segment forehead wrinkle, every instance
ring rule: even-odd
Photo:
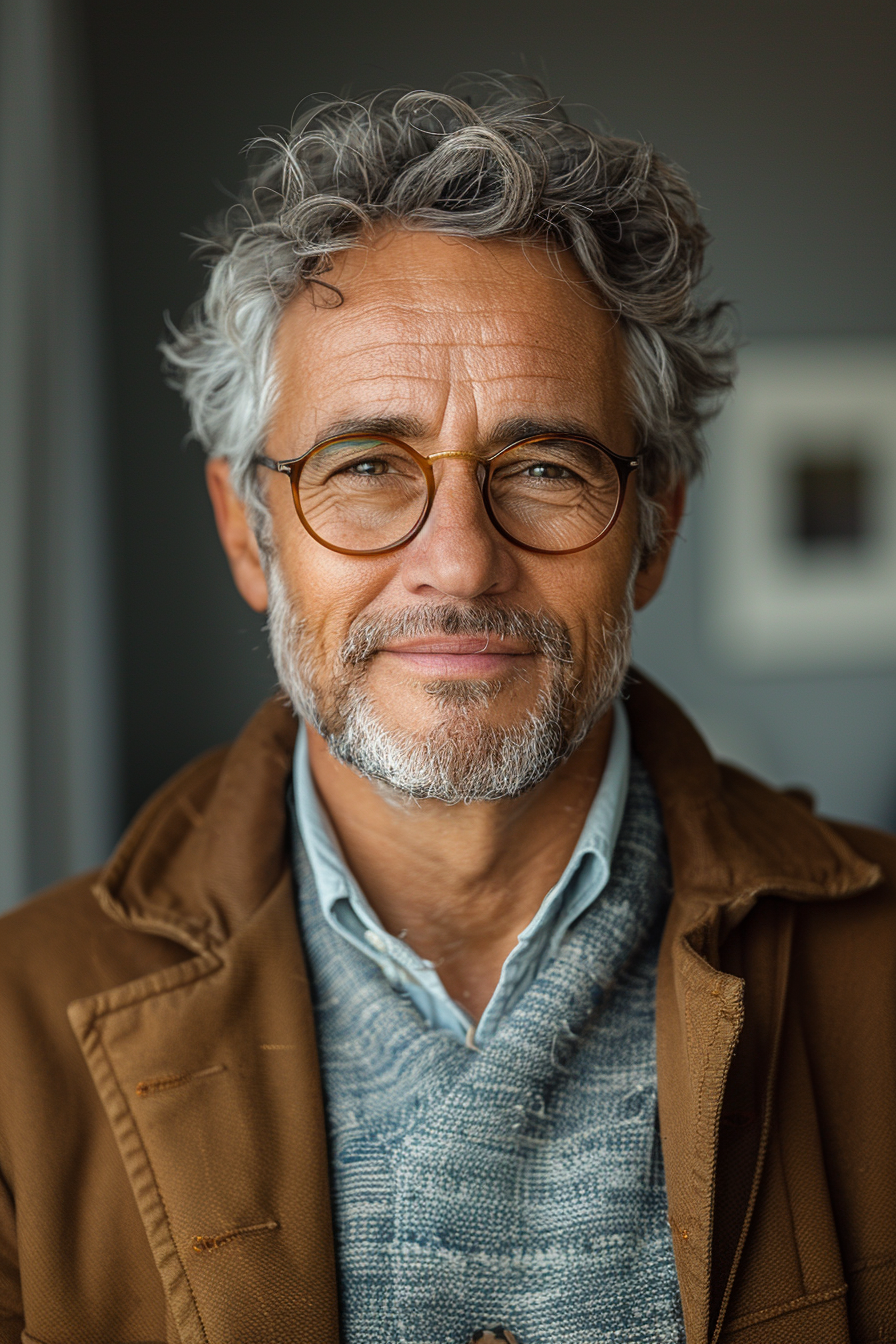
[[[349,379],[353,386],[365,386],[369,383],[445,383],[455,387],[467,387],[482,384],[531,382],[568,383],[572,387],[582,387],[584,380],[582,372],[575,374],[563,370],[549,371],[542,368],[510,368],[491,370],[465,370],[451,373],[450,379],[436,374],[406,370],[384,370],[370,373],[365,367]]]
[[[554,346],[515,341],[472,343],[461,340],[430,341],[421,339],[407,342],[369,340],[342,351],[336,350],[326,360],[329,369],[335,365],[351,367],[354,362],[361,362],[365,368],[370,367],[372,357],[389,369],[407,364],[410,369],[433,360],[433,375],[437,375],[445,361],[450,361],[453,366],[479,366],[504,365],[506,356],[510,355],[517,368],[521,362],[520,357],[529,355],[540,373],[547,368],[564,368],[573,366],[579,376],[584,363],[594,363],[580,347],[565,352]]]
[[[613,334],[597,332],[584,315],[565,310],[548,321],[534,322],[531,305],[511,308],[496,316],[493,304],[472,316],[462,304],[455,305],[458,313],[448,313],[449,304],[395,304],[378,300],[360,303],[347,313],[344,308],[316,312],[309,327],[294,335],[287,324],[279,353],[284,374],[313,371],[321,362],[349,370],[354,360],[367,361],[372,357],[393,370],[417,367],[426,360],[488,365],[508,354],[514,358],[529,356],[538,362],[538,373],[573,368],[575,377],[582,378],[583,364],[593,366],[595,376],[619,376],[619,345]],[[518,321],[526,325],[520,333],[509,329]]]
[[[360,347],[322,351],[319,345],[309,364],[299,351],[297,361],[285,363],[283,383],[305,401],[327,404],[334,391],[354,389],[354,394],[404,400],[423,391],[441,401],[452,396],[450,392],[480,388],[506,389],[504,396],[527,395],[531,386],[536,396],[546,388],[567,389],[577,402],[584,394],[601,402],[618,378],[618,369],[601,369],[586,357],[574,362],[571,355],[554,351],[533,351],[533,360],[509,360],[502,358],[502,351],[520,352],[521,343],[509,343],[498,349],[470,348],[449,342],[427,345],[396,343],[384,344],[369,340]]]
[[[324,394],[337,384],[360,391],[378,387],[390,395],[428,387],[441,396],[450,395],[450,389],[485,387],[523,388],[533,383],[557,388],[567,387],[578,397],[586,383],[594,390],[602,380],[597,369],[591,370],[586,363],[574,366],[570,360],[553,357],[539,359],[528,367],[508,367],[498,358],[491,358],[489,352],[481,352],[483,357],[470,357],[470,352],[454,350],[447,346],[436,367],[429,365],[424,351],[403,352],[378,350],[379,367],[371,368],[371,358],[358,351],[327,362],[327,377]],[[285,382],[295,384],[297,390],[307,394],[310,389],[303,370],[294,367],[286,372]]]
[[[526,366],[510,366],[500,358],[500,351],[484,350],[471,351],[448,343],[434,351],[429,347],[384,347],[377,345],[345,352],[326,360],[327,382],[330,386],[337,380],[359,387],[378,382],[417,384],[429,383],[450,386],[466,386],[479,383],[491,385],[534,380],[580,387],[584,379],[591,381],[598,377],[598,369],[591,370],[583,360],[574,364],[571,357],[560,356],[555,352],[538,352],[538,357]],[[286,377],[302,383],[305,372],[300,365],[284,370]],[[378,367],[372,367],[374,352]]]
[[[373,319],[366,315],[357,324],[365,334],[351,343],[354,349],[384,347],[423,347],[437,351],[447,348],[514,350],[527,349],[552,352],[565,347],[572,354],[594,343],[595,334],[586,323],[577,321],[565,313],[556,323],[534,318],[531,308],[507,309],[499,316],[494,313],[494,298],[489,308],[481,313],[471,314],[465,307],[449,314],[447,304],[424,314],[418,309],[400,315],[394,314],[373,326]],[[610,335],[600,335],[596,345],[610,357],[614,358],[616,342]],[[337,340],[344,339],[345,333],[354,323],[345,323],[340,332],[330,329]],[[451,320],[446,331],[446,318]]]
[[[391,273],[380,264],[369,265],[370,253],[359,268],[351,266],[351,251],[338,254],[337,267],[342,267],[342,274],[334,277],[336,283],[347,293],[352,290],[357,301],[364,302],[372,293],[376,302],[386,290],[392,303],[402,304],[402,290],[416,307],[424,307],[435,288],[473,296],[478,311],[488,311],[490,306],[489,290],[497,283],[508,288],[516,284],[520,271],[524,272],[523,283],[539,293],[542,305],[558,301],[568,306],[570,299],[584,310],[599,311],[612,318],[612,311],[575,262],[566,267],[562,256],[536,247],[533,253],[524,240],[507,240],[494,248],[489,241],[457,238],[441,235],[441,243],[468,245],[466,260],[474,263],[472,269],[452,263],[448,265],[428,251],[426,258],[406,259],[405,268]],[[547,265],[535,265],[538,253],[547,261]]]
[[[568,334],[570,341],[577,342],[598,336],[611,345],[615,342],[612,329],[597,331],[593,309],[571,310],[568,304],[514,302],[514,295],[503,290],[498,296],[485,285],[472,288],[477,301],[472,305],[465,294],[456,294],[464,282],[459,276],[450,286],[436,280],[427,286],[415,286],[415,293],[404,302],[375,293],[361,296],[346,292],[343,304],[336,309],[316,310],[313,321],[319,332],[337,335],[356,324],[367,333],[374,326],[380,334],[370,342],[431,341],[435,344],[463,339],[485,344],[516,343],[519,338],[502,334],[510,327],[521,324],[531,332],[523,343],[552,347],[558,334]],[[458,329],[446,337],[444,331],[446,318],[460,323]],[[549,327],[557,328],[552,337],[546,333]],[[496,311],[496,298],[500,298],[500,312]],[[379,281],[376,288],[380,290],[385,282]],[[439,291],[437,300],[433,296],[433,289]]]

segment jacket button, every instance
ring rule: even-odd
[[[507,1344],[519,1344],[517,1337],[507,1328],[497,1326],[492,1330],[476,1330],[469,1338],[466,1344],[499,1344],[503,1341]]]

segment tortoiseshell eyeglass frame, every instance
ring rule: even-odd
[[[276,472],[289,475],[294,506],[300,521],[311,537],[329,550],[345,555],[384,555],[406,546],[424,527],[433,505],[436,489],[432,463],[447,458],[468,459],[485,470],[477,473],[484,504],[489,519],[499,534],[512,544],[531,553],[550,555],[573,554],[590,548],[605,537],[617,521],[623,506],[628,479],[639,464],[638,458],[618,455],[597,440],[582,436],[558,433],[529,436],[515,441],[487,456],[463,451],[445,451],[426,456],[392,435],[358,432],[330,438],[315,444],[300,456],[283,461],[256,454],[252,462]],[[615,507],[609,520],[597,536],[579,546],[562,549],[540,548],[520,541],[507,531],[497,519],[491,504],[490,485],[496,466],[504,455],[524,445],[559,440],[586,445],[607,458],[616,470],[619,488]],[[303,512],[299,490],[300,477],[305,466],[313,455],[336,444],[365,438],[394,445],[408,453],[421,470],[427,489],[427,501],[415,525],[396,542],[377,548],[360,550],[339,546],[322,538],[313,530]]]

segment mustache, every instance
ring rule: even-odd
[[[375,616],[360,616],[353,621],[339,652],[340,661],[346,666],[362,667],[381,649],[394,640],[433,635],[498,637],[525,641],[532,649],[554,663],[572,665],[573,651],[568,626],[545,611],[533,612],[518,608],[470,602],[461,604],[432,603],[416,605],[397,612]]]

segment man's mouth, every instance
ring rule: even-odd
[[[455,636],[434,634],[411,639],[390,641],[377,652],[397,660],[407,669],[430,678],[444,679],[473,677],[481,678],[506,672],[524,660],[536,656],[530,645],[520,640],[504,639],[494,635]]]
[[[338,655],[343,666],[359,667],[379,659],[395,668],[403,666],[407,672],[431,679],[458,678],[484,678],[529,667],[537,656],[551,663],[573,664],[572,648],[567,628],[548,614],[488,606],[482,607],[427,604],[400,612],[360,617],[354,621]]]

